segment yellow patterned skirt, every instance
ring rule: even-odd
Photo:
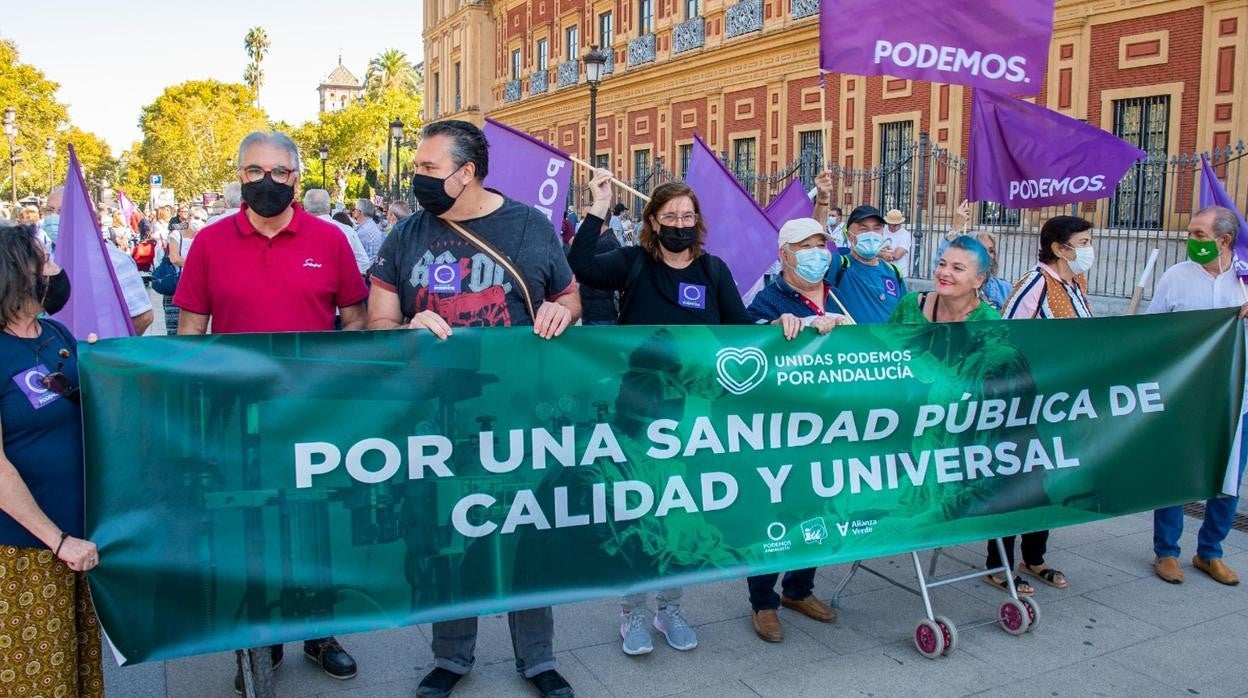
[[[39,698],[95,697],[104,695],[100,634],[85,575],[71,571],[47,549],[0,546],[0,695]]]

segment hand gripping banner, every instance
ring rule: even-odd
[[[842,327],[824,338],[809,332],[788,343],[774,327],[572,328],[562,337],[543,342],[526,329],[458,330],[447,342],[413,331],[110,339],[82,348],[89,534],[100,546],[102,564],[89,577],[102,623],[127,663],[555,604],[880,556],[1084,522],[1218,495],[1240,415],[1244,360],[1241,322],[1227,310],[1127,318]]]

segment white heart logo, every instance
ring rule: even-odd
[[[760,349],[752,347],[745,348],[725,347],[716,353],[716,364],[718,381],[726,390],[735,395],[743,395],[758,386],[765,380],[768,369],[766,356]]]

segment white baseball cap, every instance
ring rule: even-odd
[[[825,238],[829,237],[825,227],[813,218],[800,218],[786,221],[779,230],[778,241],[779,246],[798,243],[814,235],[822,234]]]

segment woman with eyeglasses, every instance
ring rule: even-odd
[[[1094,267],[1095,259],[1091,222],[1075,216],[1063,215],[1049,219],[1041,228],[1037,266],[1018,281],[1002,309],[1004,319],[1053,319],[1086,318],[1093,316],[1087,294],[1086,274]],[[1017,568],[1019,572],[1049,586],[1060,589],[1068,588],[1068,581],[1064,573],[1048,566],[1045,560],[1049,530],[1021,534],[1020,550],[1023,559]],[[1001,563],[995,542],[989,541],[986,562],[988,568],[999,567]],[[1003,538],[1010,568],[1014,569],[1014,536]],[[996,579],[989,582],[998,587],[1003,580]]]
[[[0,386],[0,428],[4,441],[0,454],[0,681],[8,695],[51,695],[51,688],[67,688],[66,696],[103,696],[100,637],[84,573],[100,563],[96,545],[84,538],[84,484],[81,416],[77,402],[76,341],[64,325],[38,315],[55,307],[49,300],[53,290],[46,254],[28,230],[0,225],[0,318],[4,331],[0,338],[0,362],[7,377]]]
[[[567,259],[580,284],[601,290],[622,292],[618,320],[619,325],[686,325],[753,324],[726,263],[704,251],[707,232],[696,195],[684,183],[668,183],[656,187],[639,220],[639,245],[618,247],[602,253],[595,252],[600,234],[614,234],[606,224],[612,197],[610,171],[597,169],[588,184],[594,199],[573,240]],[[622,598],[620,629],[623,653],[633,656],[649,654],[654,649],[648,624],[658,630],[674,650],[692,650],[698,643],[697,634],[683,616],[681,606],[682,588],[674,587],[656,593],[656,611],[650,624],[646,593],[633,593]],[[648,358],[656,364],[643,371],[631,371],[627,381],[639,393],[671,395],[663,405],[649,406],[663,411],[663,415],[650,413],[641,416],[679,418],[687,401],[701,398],[685,384],[699,382],[674,379],[683,372],[679,360]],[[641,544],[654,551],[670,548],[676,537],[689,534],[663,521],[641,522],[605,545],[619,545],[623,557],[635,545]],[[651,466],[635,462],[634,470],[617,474],[624,479]],[[677,474],[678,464],[663,462],[667,475]],[[629,364],[646,359],[633,356]],[[617,401],[617,410],[629,400]]]

